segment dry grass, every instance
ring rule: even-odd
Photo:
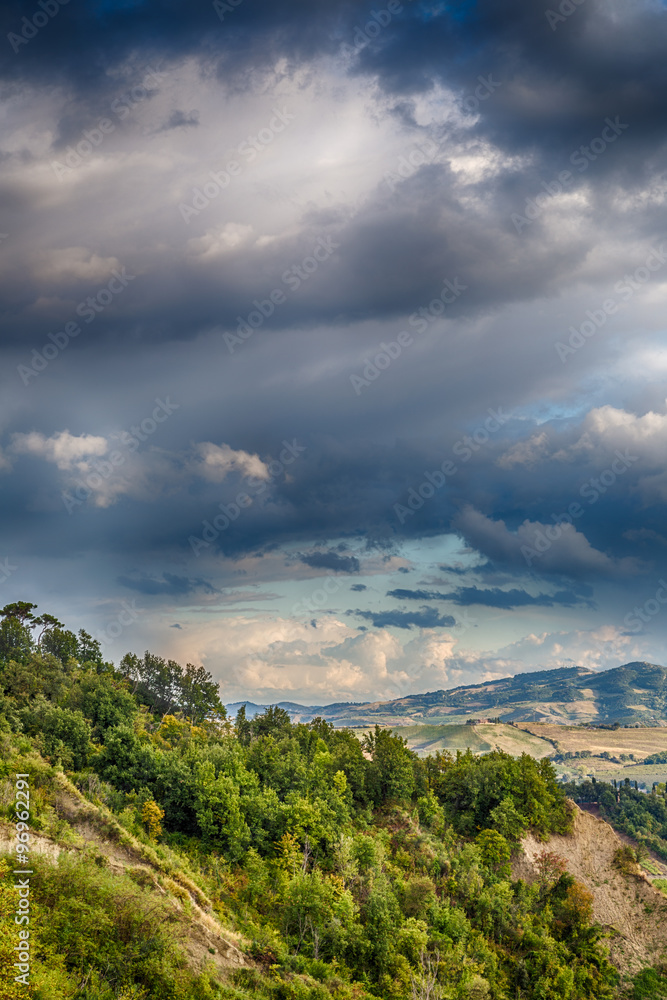
[[[543,739],[557,742],[560,752],[572,752],[590,750],[594,755],[607,751],[614,756],[633,753],[638,760],[657,752],[667,751],[667,728],[602,730],[546,723],[521,723],[521,729]]]

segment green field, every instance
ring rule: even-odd
[[[422,756],[445,750],[452,752],[470,750],[475,753],[486,753],[495,749],[501,749],[515,756],[525,752],[538,759],[553,753],[555,748],[549,741],[542,739],[515,727],[501,723],[502,724],[456,725],[418,725],[393,727],[393,731],[407,740],[408,746]]]

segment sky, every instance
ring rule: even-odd
[[[665,4],[656,0],[565,0],[549,9],[531,0],[378,0],[219,0],[190,5],[172,0],[8,0],[0,14],[0,318],[1,358],[0,483],[3,499],[0,550],[1,603],[25,599],[98,637],[108,660],[147,649],[182,662],[203,663],[221,685],[223,700],[294,701],[309,705],[386,699],[560,666],[606,669],[634,660],[667,663],[666,385],[667,176]]]

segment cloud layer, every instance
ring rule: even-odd
[[[100,631],[117,618],[122,601],[135,600],[142,613],[107,650],[117,656],[135,642],[206,659],[241,697],[293,690],[302,698],[379,696],[399,681],[406,689],[576,659],[600,666],[637,649],[618,630],[637,602],[650,601],[667,569],[664,311],[667,289],[664,5],[654,1],[586,0],[561,22],[527,0],[446,5],[410,0],[374,12],[361,2],[244,2],[221,14],[212,4],[64,5],[39,28],[29,2],[11,0],[0,14],[6,45],[0,64],[5,116],[0,144],[2,420],[0,424],[0,474],[6,498],[3,551],[16,568],[3,585]],[[667,627],[655,614],[641,631],[646,659],[665,661]]]

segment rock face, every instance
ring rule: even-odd
[[[594,895],[594,917],[609,934],[610,959],[624,972],[633,972],[646,965],[653,965],[667,960],[667,898],[644,874],[623,876],[613,863],[614,853],[628,841],[620,838],[610,825],[597,817],[574,806],[575,816],[573,833],[568,836],[552,836],[545,844],[529,834],[522,841],[524,854],[513,862],[514,877],[530,882],[536,879],[535,859],[544,851],[554,852],[565,859],[570,874]]]

